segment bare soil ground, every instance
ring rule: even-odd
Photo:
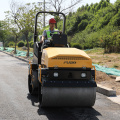
[[[92,59],[93,63],[97,64],[111,68],[115,68],[120,70],[120,54],[118,53],[104,54],[104,49],[98,48],[100,49],[94,49],[86,52]],[[112,90],[116,90],[118,96],[119,94],[120,96],[120,82],[116,82],[116,80],[115,82],[116,76],[110,76],[105,73],[98,71],[97,70],[96,79],[97,83],[109,88],[114,89]]]
[[[120,82],[117,82],[115,81],[116,77],[114,76],[110,76],[105,73],[98,71],[97,70],[96,79],[97,83],[106,87],[110,88],[114,90],[116,90],[117,95],[120,95]]]

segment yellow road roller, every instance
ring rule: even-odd
[[[41,107],[91,107],[95,104],[96,96],[96,87],[97,87],[95,75],[96,71],[94,66],[92,65],[92,61],[90,57],[82,50],[81,50],[74,48],[70,48],[68,44],[67,43],[67,36],[65,33],[65,24],[66,18],[64,14],[62,13],[53,12],[49,12],[41,11],[43,12],[38,12],[36,15],[35,23],[34,42],[34,55],[32,63],[30,60],[29,64],[28,85],[29,92],[31,95],[38,94],[38,97]],[[44,42],[42,45],[38,40],[37,27],[38,19],[37,19],[39,14],[41,14],[42,13],[62,15],[63,15],[63,31],[57,34],[53,34],[51,33],[52,40],[44,40]]]

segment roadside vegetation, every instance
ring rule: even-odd
[[[110,3],[110,0],[102,0],[98,3],[97,3],[80,7],[81,8],[78,8],[77,12],[70,12],[68,16],[67,17],[66,32],[69,36],[69,42],[70,42],[72,47],[75,47],[83,49],[91,49],[95,47],[99,47],[104,48],[104,52],[108,53],[115,52],[120,52],[120,1],[118,0],[113,4]],[[61,29],[62,23],[62,21],[58,23],[58,28]]]
[[[98,3],[92,4],[90,5],[86,4],[86,5],[79,8],[78,8],[76,12],[69,12],[66,17],[67,17],[66,24],[66,33],[68,36],[68,43],[69,41],[71,47],[74,47],[80,49],[92,49],[97,47],[101,48],[103,53],[120,53],[120,1],[118,0],[113,4],[110,3],[110,0],[102,0]],[[28,54],[31,47],[32,49],[33,47],[33,42],[34,22],[35,15],[38,11],[42,10],[42,4],[38,4],[34,3],[31,4],[29,3],[25,5],[19,5],[13,2],[11,5],[11,11],[6,11],[6,18],[4,21],[0,21],[0,41],[4,42],[4,47],[14,47],[16,52],[16,49],[22,48],[23,46],[27,47],[27,48]],[[54,16],[57,20],[57,26],[59,30],[62,30],[62,21],[60,17],[58,16]],[[44,29],[40,28],[43,24],[39,21],[39,33],[37,34],[42,34],[42,33]],[[26,55],[29,56],[29,54]]]

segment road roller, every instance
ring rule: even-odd
[[[67,36],[65,33],[65,24],[66,18],[64,14],[63,13],[42,11],[36,14],[35,22],[34,41],[34,51],[33,49],[34,55],[33,60],[29,62],[28,84],[29,93],[32,95],[38,95],[39,102],[41,107],[91,107],[95,104],[96,96],[96,86],[97,88],[96,79],[96,71],[95,66],[92,65],[92,61],[90,57],[82,50],[74,48],[70,48],[67,41]],[[44,40],[44,42],[42,45],[38,39],[38,28],[37,30],[38,16],[42,13],[62,15],[63,17],[63,28],[62,32],[58,32],[58,34],[50,34],[52,38],[52,40]]]

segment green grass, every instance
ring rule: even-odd
[[[18,47],[15,49],[22,51],[26,51],[27,53],[27,50],[23,50],[22,47]],[[30,48],[30,52],[33,52],[33,48]]]
[[[100,54],[104,54],[104,49],[102,48],[96,48],[92,49],[90,51],[86,51],[87,54],[92,54],[96,53],[100,55]]]

